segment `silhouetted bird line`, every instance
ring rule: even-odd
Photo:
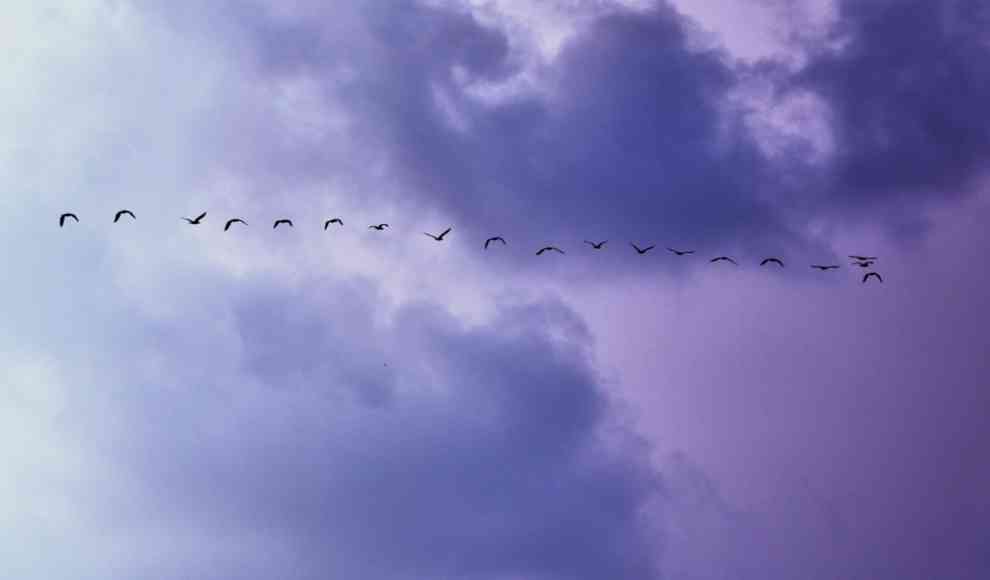
[[[710,262],[727,261],[733,263],[734,265],[738,265],[738,263],[730,257],[726,256],[720,256],[711,259]]]
[[[496,236],[489,238],[485,241],[484,245],[484,249],[486,249],[487,250],[490,243],[495,241],[499,241],[504,245],[506,245],[506,241],[500,236]]]
[[[129,215],[132,219],[136,219],[136,217],[131,210],[123,209],[116,212],[113,223],[117,223],[124,214]]]
[[[784,266],[783,262],[780,259],[773,257],[769,258],[767,258],[761,261],[760,265],[763,266],[767,264],[768,263],[775,263],[782,267]]]
[[[78,224],[79,218],[73,213],[64,213],[60,215],[59,222],[59,227],[64,227],[65,222],[67,218],[73,218]]]
[[[558,252],[562,254],[566,253],[562,250],[554,246],[545,246],[538,251],[537,250],[536,255],[540,255],[548,251],[554,251]]]
[[[687,255],[689,254],[693,254],[695,250],[682,251],[671,248],[668,247],[667,250],[679,256]]]
[[[277,228],[279,224],[287,224],[291,227],[295,227],[290,219],[286,219],[282,218],[284,219],[279,219],[275,221],[273,225],[273,229]]]
[[[859,261],[865,261],[876,260],[879,258],[871,256],[867,256],[849,255],[848,257],[852,258]]]
[[[339,225],[339,226],[343,226],[343,221],[339,218],[333,218],[325,221],[324,226],[324,230],[326,231],[328,229],[329,225],[335,223]]]
[[[602,241],[598,243],[591,242],[593,241],[584,240],[584,243],[591,245],[594,249],[598,250],[602,249],[604,245],[609,241],[607,240]]]
[[[882,277],[876,272],[869,272],[864,275],[862,279],[862,283],[866,283],[867,280],[871,277],[876,277],[882,284],[883,280]]]
[[[424,234],[439,242],[443,241],[444,237],[453,229],[449,227],[438,235],[435,235],[430,233],[424,232]]]
[[[837,269],[840,267],[837,265],[819,265],[815,264],[817,265],[811,265],[810,267],[821,270],[822,271],[826,271],[832,269]]]
[[[248,226],[247,222],[240,218],[232,218],[226,222],[224,229],[225,232],[229,230],[231,226],[235,223],[240,223]]]
[[[368,225],[369,229],[373,229],[381,231],[390,226],[386,223],[380,223],[382,224],[372,225]]]
[[[183,219],[192,225],[198,225],[201,223],[202,219],[206,217],[207,212],[203,212],[198,216],[194,219],[186,217],[182,218]]]
[[[656,246],[652,245],[645,248],[641,248],[635,244],[630,242],[630,244],[636,251],[639,255],[641,255],[645,254],[651,250]]]

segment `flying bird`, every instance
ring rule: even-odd
[[[853,261],[852,264],[864,268],[871,266],[874,262],[875,261],[869,260],[865,261]]]
[[[64,227],[64,224],[67,218],[73,218],[78,224],[79,220],[75,213],[64,213],[60,215],[59,222],[59,227]]]
[[[506,241],[500,236],[497,236],[489,238],[485,241],[484,248],[487,250],[490,243],[495,241],[499,241],[504,245],[506,245]]]
[[[864,275],[862,279],[862,283],[864,283],[871,277],[876,277],[882,284],[883,280],[882,277],[876,272],[869,272]]]
[[[182,218],[190,224],[193,225],[199,225],[203,219],[207,214],[207,212],[204,212],[198,216],[194,219],[186,217]]]
[[[443,240],[446,235],[453,229],[449,227],[439,235],[435,235],[428,233],[424,232],[424,234],[430,237],[439,242]]]
[[[878,258],[877,257],[867,256],[849,255],[848,257],[852,258],[856,260],[863,261],[877,260]]]
[[[781,267],[785,266],[784,265],[783,263],[780,259],[773,257],[769,258],[767,258],[761,261],[760,265],[762,266],[768,263],[772,262],[777,264]]]
[[[240,218],[234,218],[229,220],[228,220],[225,225],[224,230],[225,232],[229,230],[231,226],[235,223],[241,223],[248,226],[247,222]]]
[[[694,254],[694,250],[682,251],[671,248],[668,247],[667,250],[679,256],[690,254]]]
[[[591,245],[594,249],[598,250],[602,249],[605,244],[606,244],[608,240],[602,241],[598,243],[595,243],[591,241],[585,240],[584,243]]]
[[[331,218],[333,219],[326,220],[324,224],[324,228],[325,232],[328,229],[329,225],[335,223],[339,225],[339,226],[343,226],[343,221],[339,218]]]
[[[738,266],[737,262],[730,257],[724,256],[720,256],[711,259],[710,262],[715,263],[713,262],[722,261],[728,261]]]
[[[558,248],[554,246],[545,246],[538,251],[537,250],[536,255],[540,255],[548,251],[555,251],[564,254],[565,252]]]
[[[811,265],[811,267],[822,271],[825,271],[833,269],[837,269],[840,267],[837,265],[819,265],[815,264],[817,265]]]
[[[279,219],[275,221],[273,225],[273,229],[277,228],[277,226],[283,223],[287,224],[291,227],[294,227],[292,222],[290,219],[286,219],[282,218],[284,219]]]
[[[113,223],[117,223],[122,216],[126,214],[126,215],[130,215],[132,219],[136,219],[136,218],[132,211],[125,209],[117,211],[114,218]]]
[[[630,242],[630,245],[636,250],[638,254],[642,255],[653,249],[656,246],[652,245],[642,249],[635,244]]]
[[[381,231],[390,226],[386,223],[380,223],[382,224],[372,225],[368,225],[369,229],[373,229]]]

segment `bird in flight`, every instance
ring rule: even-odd
[[[73,213],[64,213],[60,215],[59,222],[59,227],[64,227],[64,224],[67,218],[73,218],[78,224],[79,220],[78,217]]]
[[[339,225],[339,226],[343,226],[343,221],[339,218],[331,218],[333,219],[326,220],[324,224],[324,228],[325,232],[328,229],[329,225],[335,223]]]
[[[635,244],[630,242],[630,245],[636,250],[639,255],[642,255],[653,249],[656,246],[652,245],[642,249]]]
[[[208,212],[204,212],[200,214],[200,215],[193,219],[186,217],[182,218],[190,224],[193,225],[198,225],[201,223],[202,219],[206,217],[207,213]]]
[[[113,223],[117,223],[123,215],[130,215],[132,219],[136,219],[136,218],[132,211],[125,209],[117,211],[114,218]]]
[[[730,257],[724,256],[720,256],[714,258],[709,261],[713,263],[719,261],[728,261],[738,266],[737,262]]]
[[[497,236],[489,238],[485,241],[484,248],[487,250],[490,243],[495,241],[499,241],[504,245],[506,245],[506,241],[500,236]]]
[[[773,257],[763,259],[760,264],[762,266],[772,262],[777,264],[781,267],[785,266],[784,265],[783,263],[780,259]]]
[[[381,231],[390,226],[386,223],[380,223],[382,224],[372,225],[368,225],[369,229],[373,229]]]
[[[837,265],[819,265],[815,264],[817,265],[811,265],[811,267],[822,271],[825,271],[833,269],[837,269],[840,267]]]
[[[235,223],[241,223],[248,226],[247,222],[240,218],[234,218],[229,220],[228,220],[225,225],[224,230],[225,232],[229,230],[231,226]]]
[[[694,253],[694,250],[682,251],[671,248],[668,247],[667,250],[679,256],[681,256]]]
[[[280,224],[284,223],[289,225],[290,227],[294,227],[292,222],[290,219],[286,219],[282,218],[284,219],[279,219],[275,221],[273,225],[273,229],[277,228]]]
[[[545,246],[538,251],[537,250],[536,255],[540,255],[548,251],[555,251],[560,253],[562,254],[566,253],[564,251],[554,246]]]
[[[853,265],[856,265],[862,268],[865,268],[871,266],[874,262],[875,261],[869,260],[861,261],[857,260],[852,262]]]
[[[875,260],[879,259],[877,257],[867,256],[849,255],[848,257],[852,258],[859,261],[868,261]]]
[[[871,277],[876,277],[882,284],[883,280],[882,277],[876,272],[868,272],[863,276],[862,283],[864,283]]]
[[[608,240],[600,241],[602,242],[595,243],[591,241],[585,240],[584,243],[591,245],[594,249],[598,250],[602,249],[605,244],[606,244]]]
[[[444,237],[453,229],[449,227],[438,235],[436,235],[424,232],[424,234],[430,237],[439,242],[443,241]]]

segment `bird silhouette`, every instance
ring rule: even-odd
[[[856,265],[862,268],[865,268],[870,266],[875,262],[871,260],[863,261],[862,261],[857,260],[852,262],[853,265]]]
[[[203,212],[198,216],[194,219],[186,217],[182,218],[183,219],[192,225],[198,225],[201,223],[202,219],[206,217],[207,212]]]
[[[668,247],[667,250],[679,256],[681,256],[694,253],[694,250],[682,251],[671,248]]]
[[[776,263],[781,267],[785,266],[784,265],[783,263],[780,259],[773,257],[769,258],[767,258],[761,261],[760,265],[762,266],[766,264],[771,262]]]
[[[877,257],[867,256],[849,255],[848,257],[852,258],[859,261],[866,261],[875,260],[879,259]]]
[[[722,261],[728,261],[736,265],[738,265],[738,263],[730,257],[724,256],[720,256],[711,259],[710,262],[715,263],[713,262]]]
[[[59,227],[64,227],[64,224],[67,218],[73,218],[78,224],[79,220],[75,213],[64,213],[60,215],[59,222]]]
[[[449,227],[438,235],[434,235],[429,233],[424,232],[424,234],[430,237],[439,242],[443,240],[446,235],[453,229]]]
[[[598,243],[595,243],[591,241],[585,240],[584,243],[591,245],[594,249],[598,250],[602,249],[604,245],[609,241],[605,240]]]
[[[325,221],[324,226],[324,230],[326,231],[328,229],[329,225],[335,223],[339,225],[339,226],[343,226],[343,221],[339,218],[333,218]]]
[[[279,219],[275,221],[273,225],[273,229],[277,228],[277,226],[284,223],[289,225],[290,227],[294,227],[292,222],[290,219],[286,219],[282,218],[284,219]]]
[[[490,243],[495,241],[499,241],[504,245],[506,245],[506,241],[500,236],[495,236],[490,238],[489,238],[485,241],[484,248],[485,249],[487,250]]]
[[[247,222],[240,218],[232,218],[227,221],[224,228],[225,232],[229,230],[231,226],[235,223],[241,223],[248,226]]]
[[[380,223],[382,224],[372,225],[368,225],[369,229],[373,229],[381,231],[390,226],[386,223]]]
[[[537,250],[536,255],[540,255],[548,251],[555,251],[560,253],[562,254],[566,253],[564,251],[554,246],[545,246],[538,251]]]
[[[122,216],[126,214],[126,215],[130,215],[132,219],[136,219],[136,217],[131,210],[123,209],[116,212],[113,223],[117,223]]]
[[[882,277],[876,272],[869,272],[864,275],[862,279],[862,283],[864,283],[871,277],[876,277],[882,284],[883,280]]]
[[[642,255],[653,249],[656,246],[652,245],[642,249],[635,244],[630,242],[630,245],[636,250],[638,254]]]
[[[814,264],[816,265],[811,265],[810,267],[823,271],[825,271],[833,269],[837,269],[840,267],[837,265],[820,265]]]

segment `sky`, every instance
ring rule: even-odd
[[[10,4],[0,24],[0,201],[3,280],[0,295],[0,576],[30,580],[148,579],[587,580],[983,579],[990,576],[990,361],[990,277],[981,266],[990,243],[990,116],[990,7],[977,0],[675,0],[397,0],[391,3],[292,1],[37,0]],[[849,264],[848,254],[879,256],[868,271]],[[71,210],[80,220],[58,227],[58,215]],[[453,227],[441,244],[422,235]],[[483,249],[484,239],[497,234],[508,243]],[[821,273],[809,264],[839,264],[840,269]],[[201,226],[181,221],[207,210]],[[566,253],[534,255],[551,243]],[[123,207],[137,216],[111,223]],[[628,244],[657,247],[640,256]],[[248,223],[222,231],[232,216]],[[778,255],[785,267],[758,263]],[[666,247],[696,250],[676,257]]]

